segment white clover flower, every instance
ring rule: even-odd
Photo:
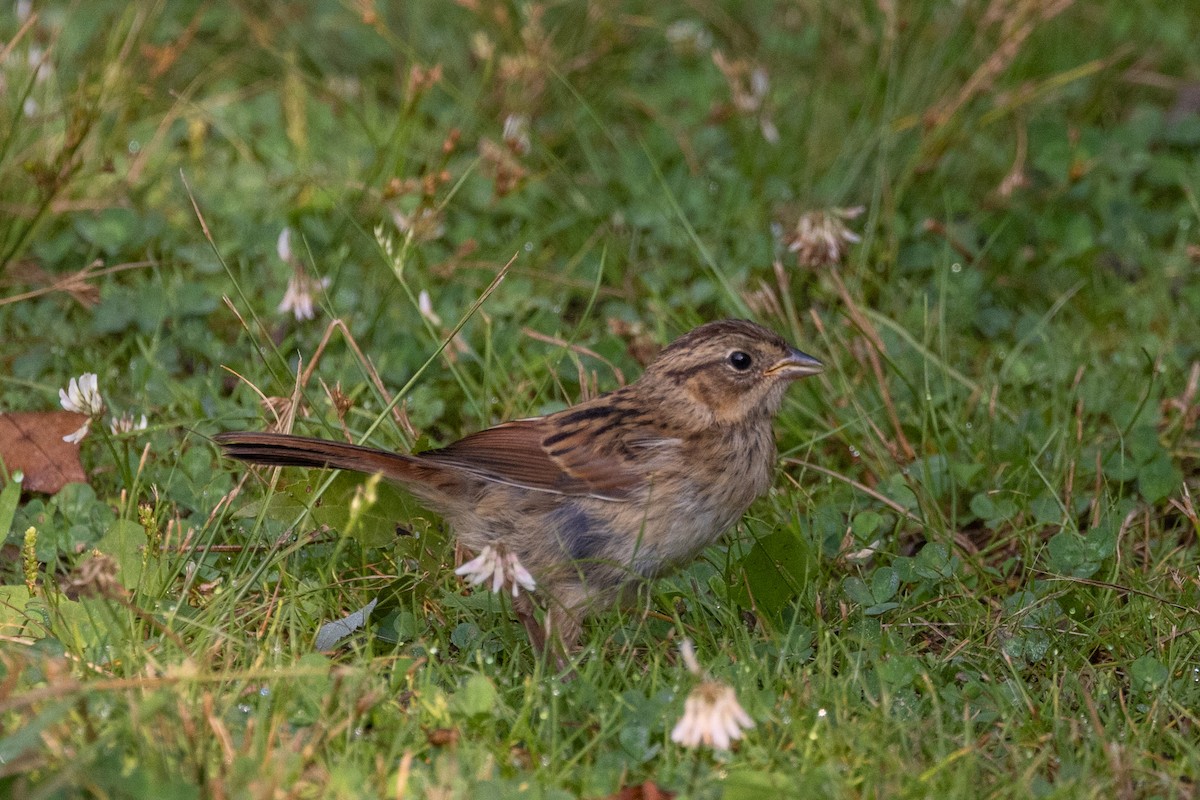
[[[445,227],[442,215],[438,210],[431,208],[421,208],[410,214],[397,210],[392,211],[393,222],[400,233],[406,236],[411,234],[413,241],[419,243],[433,241],[444,235]]]
[[[750,111],[754,111],[761,107],[763,101],[769,92],[770,86],[769,74],[763,67],[756,67],[750,72],[749,83],[750,95],[754,100],[754,105],[746,110]]]
[[[284,296],[277,309],[279,313],[292,313],[297,321],[311,320],[315,317],[314,304],[314,294],[330,286],[330,278],[314,279],[301,269],[296,269],[289,280]]]
[[[702,681],[690,692],[685,702],[685,713],[671,732],[671,740],[685,747],[694,748],[700,746],[728,750],[732,742],[742,737],[743,731],[753,728],[756,724],[739,703],[733,688],[719,681],[708,679]],[[703,674],[690,639],[684,639],[680,644],[681,655],[687,670],[698,677]]]
[[[292,252],[290,247],[291,229],[285,226],[281,231],[277,239],[277,254],[280,259],[287,263],[291,263],[292,257]]]
[[[427,290],[421,290],[418,296],[418,308],[420,315],[436,327],[440,327],[443,321],[433,308],[431,298]]]
[[[673,49],[678,53],[688,55],[694,55],[704,53],[711,49],[713,39],[712,35],[699,20],[682,19],[668,25],[664,32],[665,37]]]
[[[427,290],[421,290],[418,295],[418,310],[421,316],[436,328],[442,328],[443,320],[434,310],[431,298]],[[461,333],[455,333],[450,340],[447,355],[453,359],[458,354],[464,354],[470,352],[470,348]]]
[[[725,750],[729,749],[732,742],[742,737],[743,731],[754,727],[754,722],[741,706],[732,687],[718,681],[706,680],[697,685],[690,693],[685,703],[685,713],[671,732],[671,740],[682,746],[692,748],[703,746]]]
[[[848,228],[844,221],[855,219],[863,213],[864,206],[849,208],[836,208],[807,212],[801,215],[794,230],[785,240],[789,252],[795,252],[801,266],[816,267],[840,264],[843,259],[846,245],[861,242],[860,237]]]
[[[102,416],[104,409],[104,402],[98,390],[98,381],[96,373],[85,373],[77,378],[71,378],[67,389],[59,389],[60,404],[65,410],[87,415],[92,418]]]
[[[859,563],[867,561],[877,553],[882,541],[877,539],[864,548],[848,553],[844,556],[845,560],[854,563]]]
[[[142,414],[139,420],[134,419],[132,412],[125,412],[118,416],[114,416],[110,422],[110,430],[113,435],[118,435],[130,433],[147,429],[148,421],[146,415]]]
[[[315,295],[330,286],[330,278],[317,279],[310,276],[299,261],[294,256],[291,246],[292,233],[290,227],[285,226],[277,236],[276,249],[278,257],[293,268],[293,273],[288,282],[284,296],[277,308],[278,313],[292,313],[297,321],[304,321],[313,319],[315,315]]]
[[[491,581],[491,591],[496,594],[507,585],[511,586],[512,597],[517,598],[522,588],[529,592],[536,591],[536,581],[515,555],[498,546],[486,545],[476,558],[464,564],[455,570],[455,574],[463,578],[468,585],[475,586]]]
[[[767,70],[744,59],[727,59],[720,50],[713,50],[711,59],[724,76],[730,91],[733,108],[739,113],[745,116],[757,116],[761,133],[769,144],[777,144],[780,138],[779,131],[772,118],[766,101],[770,90],[770,78]]]
[[[63,441],[72,444],[78,444],[89,432],[92,419],[88,418],[79,429],[62,437]]]
[[[529,116],[522,114],[509,114],[504,121],[502,137],[506,145],[515,153],[519,155],[527,155],[531,148],[531,142],[529,129],[530,123]]]

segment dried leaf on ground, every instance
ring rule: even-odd
[[[67,411],[23,412],[0,414],[0,457],[9,473],[19,470],[24,473],[23,489],[53,495],[67,483],[86,482],[86,475],[80,462],[78,444],[67,443],[63,438],[77,430],[88,419],[85,415]]]
[[[672,800],[677,794],[663,789],[651,781],[646,781],[640,785],[624,787],[614,794],[605,800]]]

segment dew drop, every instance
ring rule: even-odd
[[[956,274],[962,272],[962,265],[956,262],[951,265],[951,272]]]

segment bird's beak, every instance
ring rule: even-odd
[[[789,380],[793,380],[823,372],[823,364],[815,358],[811,356],[793,348],[786,357],[778,361],[766,370],[766,374],[770,376],[777,376]]]

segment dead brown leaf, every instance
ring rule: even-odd
[[[9,472],[19,470],[24,473],[23,489],[30,491],[51,494],[57,493],[66,483],[86,482],[86,475],[80,462],[78,445],[64,441],[63,437],[79,429],[87,419],[86,415],[65,411],[19,412],[0,415],[0,458]]]
[[[614,794],[604,800],[670,800],[675,797],[676,793],[668,791],[657,786],[654,782],[647,780],[642,784],[635,786],[624,787]]]

